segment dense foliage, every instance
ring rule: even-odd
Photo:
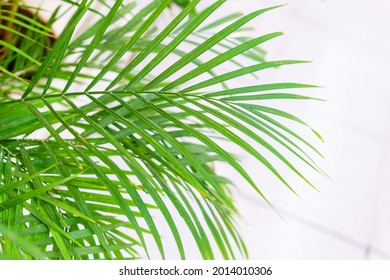
[[[310,185],[310,183],[292,161],[299,161],[322,174],[309,155],[319,153],[314,147],[285,124],[283,120],[305,123],[293,115],[267,105],[268,100],[311,99],[288,91],[297,88],[314,88],[310,85],[294,83],[261,83],[249,86],[229,87],[229,81],[245,75],[258,76],[262,70],[306,62],[294,60],[266,61],[261,44],[283,34],[276,32],[254,38],[248,37],[247,23],[278,6],[259,10],[246,15],[234,13],[218,19],[213,13],[227,0],[210,1],[209,6],[199,6],[200,0],[176,1],[183,9],[175,8],[170,0],[151,1],[141,7],[134,2],[81,0],[73,1],[68,0],[61,3],[48,20],[41,19],[38,7],[28,7],[17,1],[1,2],[0,8],[0,257],[15,259],[113,259],[136,258],[144,254],[148,256],[151,235],[163,259],[167,253],[163,239],[154,215],[161,216],[169,228],[181,258],[186,258],[184,236],[178,225],[184,223],[196,243],[203,258],[236,258],[237,251],[246,257],[247,251],[235,225],[236,210],[230,190],[232,183],[212,168],[214,163],[223,162],[231,166],[268,202],[252,177],[223,145],[227,140],[254,157],[288,188],[295,191],[267,157],[278,159]],[[169,23],[163,25],[160,20],[168,8],[178,12]],[[60,20],[66,21],[66,27],[57,34],[53,29]],[[242,136],[255,140],[262,149],[250,145]]]

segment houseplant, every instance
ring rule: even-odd
[[[163,259],[166,251],[159,227],[152,215],[159,213],[169,228],[181,258],[187,257],[182,234],[177,225],[179,219],[185,224],[204,259],[214,259],[217,251],[225,259],[236,258],[237,251],[246,257],[247,251],[235,225],[237,213],[230,190],[233,183],[213,169],[213,162],[225,162],[238,173],[269,203],[266,197],[237,159],[224,148],[224,140],[234,144],[255,158],[279,179],[281,183],[295,193],[284,177],[261,151],[244,140],[243,136],[248,137],[312,186],[291,161],[297,160],[322,174],[308,153],[319,153],[311,144],[277,119],[279,117],[306,124],[287,112],[265,105],[266,100],[313,99],[306,96],[289,93],[289,89],[314,87],[306,84],[288,83],[258,84],[253,86],[229,87],[229,81],[245,75],[256,75],[261,70],[306,62],[294,60],[266,61],[261,44],[281,35],[279,31],[251,39],[243,30],[250,21],[279,7],[265,8],[246,15],[236,13],[220,18],[213,18],[213,14],[226,0],[212,1],[207,7],[198,8],[200,0],[176,1],[182,8],[167,26],[161,27],[154,24],[164,11],[173,5],[170,0],[150,1],[145,7],[138,7],[135,2],[82,0],[78,1],[63,1],[47,20],[41,19],[39,7],[30,7],[17,0],[0,4],[0,58],[0,225],[2,258],[21,259],[110,259],[137,258],[141,254],[148,256],[149,243],[144,236],[151,236]],[[51,27],[66,17],[66,25],[58,35]],[[232,70],[220,72],[217,67],[227,62]],[[95,9],[94,2],[100,3],[100,9]],[[279,146],[290,154],[286,155],[279,150]]]

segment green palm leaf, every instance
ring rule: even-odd
[[[226,87],[230,81],[245,75],[260,75],[258,71],[306,62],[295,60],[265,61],[262,43],[282,35],[276,32],[251,39],[241,34],[250,21],[279,6],[259,10],[247,15],[234,13],[204,24],[226,0],[216,1],[202,10],[198,8],[199,1],[174,1],[184,9],[161,30],[156,23],[172,1],[152,1],[140,10],[134,3],[124,4],[120,1],[105,4],[96,12],[93,0],[64,1],[63,7],[56,10],[46,27],[37,16],[30,18],[17,15],[26,7],[21,4],[0,5],[1,17],[7,24],[0,23],[1,31],[11,35],[19,43],[11,44],[8,35],[0,38],[0,44],[4,49],[0,67],[0,250],[2,258],[25,259],[133,259],[144,255],[149,256],[154,245],[163,259],[169,253],[162,236],[162,229],[153,216],[159,215],[165,222],[176,244],[179,256],[186,259],[186,241],[177,223],[184,223],[204,259],[234,259],[239,254],[248,257],[247,250],[236,226],[237,211],[230,189],[234,183],[214,171],[213,163],[223,162],[229,165],[270,204],[266,195],[236,157],[226,150],[224,142],[229,141],[253,157],[284,185],[297,194],[282,172],[275,167],[276,159],[310,186],[315,187],[295,164],[304,163],[307,168],[324,175],[313,158],[320,154],[314,146],[274,116],[308,125],[297,117],[262,103],[268,100],[289,99],[309,100],[314,98],[293,93],[290,89],[314,88],[314,86],[296,83],[260,84],[235,88]],[[68,17],[68,22],[63,32],[51,44],[52,26],[60,17]],[[74,32],[91,13],[97,20],[79,35]],[[230,62],[233,69],[220,74],[219,66]],[[258,148],[248,144],[244,136],[256,141]],[[188,44],[194,48],[187,52]],[[250,64],[243,63],[241,57]]]

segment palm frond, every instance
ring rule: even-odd
[[[262,44],[281,35],[279,31],[251,39],[240,33],[250,21],[280,6],[258,10],[248,15],[232,14],[209,23],[204,23],[227,0],[219,0],[202,10],[198,8],[199,0],[175,2],[184,7],[178,15],[162,29],[155,23],[169,6],[170,0],[154,1],[140,9],[134,3],[124,4],[120,1],[107,2],[98,12],[93,9],[94,0],[77,1],[66,1],[71,8],[61,15],[72,12],[67,25],[51,47],[44,43],[52,32],[35,19],[22,19],[31,23],[29,33],[13,32],[22,43],[16,47],[2,39],[0,43],[14,56],[1,61],[0,138],[0,212],[1,252],[8,258],[42,259],[133,259],[142,255],[141,247],[149,257],[151,245],[146,235],[151,236],[162,258],[167,255],[159,225],[153,217],[157,212],[164,219],[176,243],[180,258],[186,258],[186,243],[178,225],[178,218],[186,225],[204,259],[237,258],[237,251],[247,257],[247,250],[235,225],[237,212],[230,190],[232,182],[214,172],[213,163],[225,162],[239,174],[269,203],[266,196],[236,157],[225,149],[224,140],[233,143],[256,159],[293,192],[298,194],[272,162],[278,160],[310,186],[315,187],[296,166],[296,162],[304,163],[308,168],[323,174],[311,154],[320,154],[315,147],[273,116],[283,117],[307,125],[303,121],[289,113],[267,106],[263,102],[270,99],[316,99],[287,92],[291,89],[310,89],[315,86],[295,83],[279,83],[231,88],[227,86],[231,80],[267,69],[307,62],[295,60],[265,61]],[[91,13],[98,14],[96,22],[77,37],[75,32],[83,19]],[[29,69],[33,74],[29,80],[9,66],[12,58],[19,69]],[[41,45],[45,51],[33,51],[25,44]],[[227,62],[232,70],[221,72],[220,67]],[[258,147],[251,146],[244,137],[256,142]],[[27,64],[21,68],[18,59],[22,59]],[[1,24],[2,32],[12,32]],[[250,61],[251,65],[243,64],[241,58]],[[130,21],[121,21],[130,15]],[[10,24],[18,24],[15,18]],[[280,147],[288,151],[284,155]]]

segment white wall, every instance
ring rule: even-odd
[[[267,15],[256,21],[257,31],[283,31],[287,34],[268,48],[271,59],[306,59],[314,61],[311,65],[303,65],[287,71],[273,72],[271,79],[310,83],[321,85],[322,89],[309,92],[327,100],[326,104],[310,103],[303,105],[289,105],[292,111],[314,126],[325,139],[325,143],[317,145],[327,158],[319,162],[331,177],[332,181],[315,177],[314,181],[321,194],[303,186],[298,179],[295,184],[303,200],[297,199],[265,176],[263,184],[272,183],[277,191],[271,195],[273,204],[285,221],[280,218],[268,207],[243,186],[237,198],[244,220],[240,225],[249,247],[251,258],[294,259],[390,259],[390,145],[390,94],[389,90],[390,42],[389,30],[390,22],[390,4],[386,1],[323,0],[271,1],[242,0],[229,2],[225,8],[249,12],[257,8],[288,2],[288,6]],[[247,167],[254,170],[259,167],[247,160]]]

